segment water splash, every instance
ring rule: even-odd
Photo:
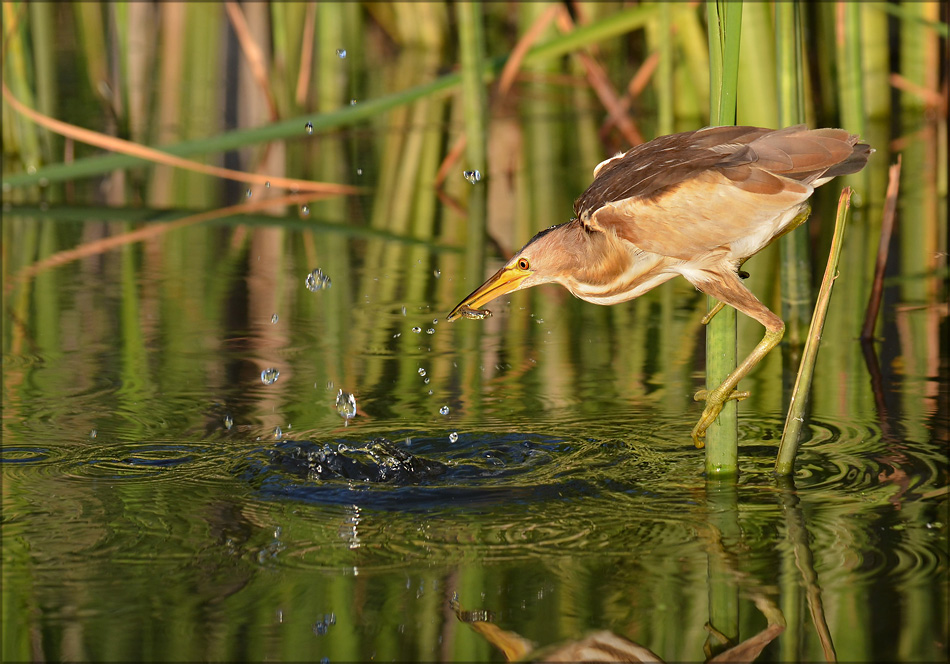
[[[340,388],[336,400],[336,409],[340,416],[344,418],[345,424],[356,415],[357,408],[355,395],[345,392]]]
[[[329,276],[325,275],[320,268],[315,268],[306,278],[305,284],[308,291],[315,292],[330,288],[331,284],[331,280]]]

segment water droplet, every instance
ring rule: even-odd
[[[270,385],[274,383],[278,380],[279,376],[279,371],[275,368],[269,368],[261,371],[261,378],[262,382],[266,385]]]
[[[271,186],[270,182],[268,181],[266,181],[264,186],[266,187],[264,188],[270,188]]]
[[[364,173],[363,172],[362,168],[357,168],[356,172],[358,176],[360,176]]]
[[[407,309],[405,305],[404,304],[401,308],[401,312],[403,316],[406,316],[407,314]]]
[[[425,379],[424,377],[424,383],[427,384],[430,382],[430,378],[426,377]]]
[[[27,168],[27,173],[31,175],[36,173],[36,166],[31,164]]]
[[[233,418],[230,414],[226,414],[224,418],[224,425],[227,430],[231,430],[234,423]]]
[[[401,333],[397,333],[393,335],[393,338],[397,338],[401,336]]]
[[[337,49],[336,52],[337,56],[341,59],[345,59],[347,55],[347,51],[344,49]]]
[[[357,101],[355,98],[351,98],[350,103],[351,107],[352,106],[356,105]]]
[[[306,131],[308,135],[313,133],[313,127],[312,123],[308,121],[305,126]]]
[[[356,399],[354,395],[345,392],[341,389],[338,393],[336,400],[336,407],[339,414],[347,422],[356,415]]]
[[[280,427],[278,426],[274,428],[274,435],[275,439],[280,440],[282,437],[283,433]]]
[[[271,322],[272,324],[276,324],[279,320],[279,315],[276,313],[274,313],[271,318]]]
[[[300,209],[300,215],[303,217],[308,217],[310,213],[310,209],[307,205],[303,205]]]
[[[91,428],[90,435],[89,433],[90,438],[96,438],[98,434],[97,430],[98,429],[94,428],[92,430]]]
[[[414,333],[421,333],[421,327],[414,327],[410,330]]]
[[[249,187],[246,191],[246,198],[249,199],[252,197],[252,191]]]
[[[426,372],[427,373],[425,369],[420,367],[418,370],[418,374],[423,377],[426,376]]]
[[[433,328],[429,328],[426,330],[427,334],[431,335],[435,333],[435,331]]]
[[[458,436],[457,432],[452,432],[449,434],[449,438],[450,442],[454,443],[458,441]]]
[[[435,278],[439,278],[441,275],[441,273],[439,269],[435,269],[433,273]]]
[[[433,325],[434,325],[438,324],[439,320],[436,318],[437,319],[433,319]]]
[[[473,170],[471,171],[463,171],[463,177],[473,185],[481,179],[481,173],[477,170]]]
[[[332,390],[334,386],[334,384],[332,380],[328,380],[326,386],[326,387],[328,390]]]
[[[441,407],[439,411],[441,415],[448,415],[450,411],[450,408],[446,405]]]
[[[329,289],[331,285],[331,281],[330,277],[324,274],[320,268],[316,268],[307,276],[305,282],[306,288],[312,292],[316,292],[325,289]]]

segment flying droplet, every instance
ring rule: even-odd
[[[410,330],[414,333],[421,333],[422,330],[421,327],[414,327]]]
[[[249,187],[246,191],[246,198],[249,199],[252,197],[252,191]]]
[[[340,416],[347,422],[356,415],[357,406],[356,405],[356,399],[353,394],[347,393],[340,389],[336,399],[336,409]]]
[[[313,127],[312,123],[308,121],[305,126],[306,131],[308,135],[312,134],[313,132]]]
[[[300,215],[303,217],[308,217],[310,213],[310,209],[307,205],[303,205],[300,209]]]
[[[441,271],[437,269],[433,272],[435,278],[440,278],[441,274]]]
[[[266,187],[264,188],[270,188],[271,186],[270,182],[268,181],[266,181],[264,186]]]
[[[275,368],[269,368],[261,371],[261,378],[262,382],[266,385],[271,385],[277,381],[279,377],[279,371]]]
[[[96,438],[98,433],[96,428],[92,428],[90,432],[90,438]]]
[[[358,176],[362,176],[363,172],[363,169],[361,168],[357,168],[356,172]]]
[[[324,274],[320,268],[316,268],[307,276],[305,282],[306,288],[312,292],[316,292],[325,289],[329,289],[331,285],[331,281],[330,277]]]
[[[345,59],[347,55],[347,51],[344,49],[337,49],[336,52],[337,56],[341,59]]]
[[[477,170],[473,170],[471,171],[463,171],[463,177],[473,185],[481,179],[481,173]]]
[[[271,318],[271,323],[274,324],[278,323],[279,319],[279,315],[276,313],[274,313]]]
[[[224,418],[224,425],[227,430],[231,430],[231,427],[232,429],[234,423],[233,418],[230,414],[226,414]]]
[[[407,314],[407,309],[405,305],[404,304],[401,308],[401,312],[403,316],[406,316]]]
[[[353,106],[357,104],[357,100],[355,98],[351,98],[350,103],[351,106]]]
[[[458,436],[457,432],[452,432],[449,434],[449,438],[450,442],[454,443],[458,441]]]
[[[439,411],[441,415],[448,415],[450,411],[450,410],[449,406],[445,405],[441,407]]]
[[[332,390],[334,386],[334,384],[332,380],[328,380],[326,386],[326,387],[328,390]]]
[[[427,373],[425,369],[420,367],[418,370],[418,374],[423,377],[426,376],[426,372]]]
[[[429,328],[426,330],[427,334],[431,335],[435,333],[435,331],[433,328]]]
[[[275,439],[280,440],[282,437],[283,433],[279,425],[274,430],[274,435]]]

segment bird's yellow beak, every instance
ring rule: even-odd
[[[463,317],[482,318],[492,315],[490,311],[477,309],[483,305],[500,296],[518,289],[525,278],[530,275],[530,271],[520,269],[515,266],[507,266],[502,268],[458,304],[447,317],[448,322]]]

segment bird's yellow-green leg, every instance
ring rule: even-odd
[[[766,329],[765,335],[752,351],[720,385],[711,391],[701,390],[694,395],[697,400],[705,400],[706,405],[699,421],[692,430],[692,437],[696,448],[703,448],[706,431],[716,419],[727,401],[732,400],[740,400],[749,396],[747,392],[740,392],[736,390],[738,383],[781,341],[785,327],[784,322],[760,302],[744,285],[736,272],[723,266],[722,270],[708,271],[703,279],[688,279],[703,292],[732,307],[761,323]],[[722,307],[714,307],[711,314]]]
[[[704,439],[707,428],[716,420],[726,401],[734,399],[739,400],[749,397],[749,393],[734,390],[741,379],[745,377],[757,363],[769,353],[782,339],[784,332],[784,323],[777,329],[768,329],[760,342],[735,370],[718,387],[711,391],[703,390],[698,391],[694,398],[698,400],[706,400],[706,405],[699,421],[692,430],[692,438],[697,449],[704,447]]]

